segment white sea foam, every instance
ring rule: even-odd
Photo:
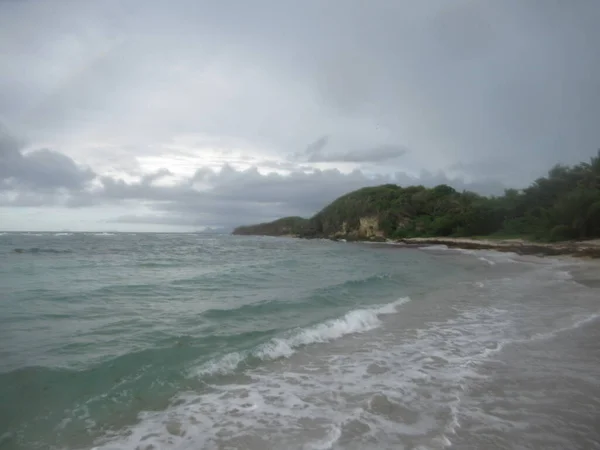
[[[487,263],[492,266],[496,264],[497,263],[487,258],[483,257],[479,257],[479,260],[483,261]]]
[[[326,450],[331,449],[334,444],[338,441],[341,436],[342,432],[340,428],[334,425],[330,429],[326,436],[321,440],[315,442],[311,442],[304,446],[305,449],[309,450]]]
[[[441,251],[450,250],[448,246],[443,244],[437,244],[435,245],[431,245],[419,247],[420,250],[424,250]]]
[[[222,375],[234,372],[239,365],[247,356],[239,352],[232,352],[216,360],[212,360],[202,365],[197,372],[198,375],[213,375],[222,374]]]
[[[404,305],[412,300],[408,297],[402,297],[394,302],[384,305],[375,309],[376,313],[379,315],[383,315],[394,314],[398,312],[398,307]]]
[[[256,356],[263,360],[269,360],[276,359],[282,357],[290,357],[295,351],[292,342],[288,340],[283,339],[275,338],[260,347],[255,353]]]
[[[574,321],[569,325],[553,330],[549,332],[541,333],[537,333],[527,339],[520,340],[519,342],[523,342],[540,341],[544,340],[551,339],[564,332],[574,330],[586,325],[599,319],[600,317],[600,313],[596,313],[594,314],[589,314]]]
[[[95,233],[94,236],[114,236],[115,234],[116,233],[101,232],[99,233]]]
[[[263,360],[271,360],[290,357],[300,347],[313,344],[324,343],[340,338],[346,335],[365,332],[379,327],[381,323],[379,316],[393,314],[397,312],[398,307],[410,301],[410,298],[406,297],[391,303],[373,308],[352,310],[340,318],[329,320],[313,326],[297,330],[283,337],[273,339],[254,350],[245,354],[237,352],[228,354],[221,358],[204,364],[194,373],[201,376],[230,373],[236,370],[240,363],[250,356],[256,357]]]
[[[73,234],[74,233],[65,232],[61,232],[59,233],[54,233],[54,236],[69,236]]]
[[[554,272],[555,274],[555,278],[559,279],[560,280],[572,280],[573,278],[572,274],[568,271],[562,270],[558,270]]]
[[[510,252],[502,252],[490,250],[477,250],[457,248],[450,248],[445,245],[433,245],[429,246],[418,247],[422,250],[437,251],[447,251],[459,253],[466,255],[477,257],[479,260],[484,262],[491,266],[501,263],[515,263],[518,256],[516,253]]]
[[[502,252],[490,250],[481,250],[459,249],[454,249],[458,252],[466,255],[475,256],[480,260],[490,265],[513,263],[517,262],[518,254],[511,252]]]
[[[400,338],[380,331],[375,339],[371,335],[359,334],[338,352],[326,351],[322,353],[315,347],[307,348],[307,352],[292,352],[294,343],[312,342],[317,334],[303,334],[308,330],[322,330],[319,339],[331,339],[344,333],[331,331],[339,327],[353,330],[373,326],[369,320],[366,325],[353,325],[354,310],[342,317],[296,333],[262,348],[268,355],[287,355],[245,372],[252,380],[213,385],[209,391],[199,394],[190,392],[179,394],[167,411],[143,413],[140,423],[130,429],[117,441],[98,448],[109,449],[161,448],[165,450],[195,448],[296,448],[300,449],[369,448],[368,442],[385,442],[386,437],[402,435],[420,438],[422,448],[441,449],[451,446],[451,439],[459,426],[460,396],[470,379],[478,379],[477,364],[501,349],[505,331],[510,324],[507,311],[496,308],[483,308],[464,312],[453,319],[429,324],[424,328]],[[390,305],[364,310],[376,315],[390,314],[407,299],[403,299]],[[240,359],[230,355],[230,366]]]

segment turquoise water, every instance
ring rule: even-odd
[[[195,234],[7,233],[0,236],[0,401],[0,449],[327,448],[376,448],[427,442],[430,448],[443,445],[457,416],[456,399],[472,375],[469,361],[480,362],[509,343],[584,324],[599,311],[591,290],[570,282],[565,267],[524,261],[505,255],[395,248],[391,246],[356,245],[319,241]],[[551,291],[559,306],[539,318],[533,305],[518,301],[524,294],[541,301]]]

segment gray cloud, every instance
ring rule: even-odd
[[[382,145],[373,148],[362,150],[352,150],[344,152],[332,154],[313,154],[308,157],[308,162],[341,162],[364,163],[372,163],[383,162],[398,158],[407,153],[407,151],[404,147],[391,145]]]
[[[192,179],[203,179],[211,188],[204,191],[196,191],[185,182],[177,186],[167,187],[151,187],[135,184],[105,182],[105,192],[102,197],[156,201],[152,208],[156,212],[148,215],[128,215],[118,218],[119,223],[149,223],[182,224],[197,226],[232,226],[263,221],[291,215],[311,216],[340,195],[362,187],[390,183],[405,185],[422,184],[430,187],[440,184],[449,184],[459,190],[473,190],[486,194],[499,194],[507,187],[496,181],[481,183],[468,183],[461,179],[452,179],[441,173],[422,172],[418,178],[400,172],[387,176],[368,176],[358,170],[347,174],[335,170],[315,171],[311,173],[297,172],[287,175],[270,174],[262,175],[255,169],[240,171],[224,166],[219,173],[202,167]]]
[[[19,180],[8,185],[4,195],[0,195],[0,207],[49,207],[64,206],[72,209],[93,208],[114,205],[146,205],[146,213],[133,212],[114,217],[105,217],[105,222],[113,223],[232,227],[241,224],[269,220],[288,215],[310,216],[344,193],[366,186],[388,183],[397,183],[401,185],[423,184],[429,186],[448,183],[458,189],[474,189],[484,193],[499,193],[505,187],[499,183],[471,184],[459,179],[451,179],[442,173],[422,172],[417,178],[402,172],[386,175],[367,175],[360,170],[344,173],[336,169],[304,171],[297,170],[287,174],[272,173],[263,174],[254,167],[244,170],[225,165],[217,171],[209,167],[200,167],[191,175],[170,184],[160,184],[161,179],[172,175],[170,171],[163,168],[130,181],[108,176],[97,176],[91,171],[77,167],[69,158],[55,151],[48,151],[53,157],[51,161],[59,161],[65,164],[44,166],[63,176],[59,182],[54,176],[38,177],[41,172],[30,169],[19,172],[19,177],[12,176],[9,180]],[[1,147],[20,162],[28,156],[15,157],[14,145]],[[30,166],[37,169],[38,160],[34,159]],[[90,184],[90,177],[94,177],[94,183]],[[35,182],[29,182],[32,175]]]
[[[70,158],[58,152],[46,149],[35,150],[24,154],[21,149],[20,143],[5,132],[0,130],[0,185],[3,189],[16,188],[27,188],[43,190],[52,190],[62,188],[80,190],[97,175],[91,170],[78,165]]]
[[[0,119],[36,150],[24,152],[22,144],[2,142],[0,166],[0,200],[7,215],[11,205],[65,204],[80,208],[127,201],[137,204],[129,216],[186,222],[229,220],[223,211],[239,211],[240,222],[287,213],[311,211],[337,193],[384,179],[427,184],[450,177],[450,184],[496,193],[503,185],[522,187],[556,163],[576,163],[592,156],[600,145],[600,60],[595,43],[600,41],[600,3],[595,0],[530,2],[515,0],[492,2],[431,0],[426,2],[340,0],[200,2],[181,0],[175,8],[159,0],[108,1],[96,2],[0,2]],[[341,172],[314,170],[337,165]],[[361,175],[344,173],[357,166]],[[165,185],[174,178],[181,180],[177,185]],[[261,172],[244,170],[257,165]]]
[[[315,141],[308,145],[304,153],[304,154],[297,155],[301,157],[305,156],[310,159],[316,156],[317,157],[322,154],[323,149],[328,145],[329,138],[326,134]]]
[[[171,171],[165,168],[161,168],[161,169],[151,173],[143,175],[142,177],[141,184],[145,185],[149,185],[156,181],[169,176],[172,176],[173,174]]]
[[[402,156],[409,151],[403,146],[391,145],[381,145],[359,150],[350,150],[331,152],[325,150],[329,142],[329,136],[324,135],[307,146],[304,152],[299,152],[293,155],[293,160],[315,163],[324,162],[374,163],[388,161]]]

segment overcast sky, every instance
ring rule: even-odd
[[[557,163],[573,164],[591,158],[600,146],[600,0],[478,0],[346,0],[100,1],[30,1],[0,0],[0,230],[189,230],[221,226],[228,227],[290,215],[311,215],[339,195],[358,187],[384,183],[433,185],[443,183],[488,194],[501,193],[504,187],[523,187]]]

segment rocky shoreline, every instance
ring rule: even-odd
[[[363,237],[363,238],[348,235],[344,236],[313,236],[309,237],[288,233],[286,234],[270,235],[274,237],[304,239],[323,239],[340,242],[368,243],[384,245],[389,244],[408,247],[418,247],[442,245],[452,248],[457,248],[473,250],[490,250],[515,253],[521,255],[546,256],[557,256],[561,255],[588,258],[600,259],[600,239],[576,241],[564,241],[552,243],[534,242],[521,239],[507,239],[503,240],[467,238],[435,237],[391,239],[380,236]],[[267,236],[267,234],[254,234],[248,233],[248,235]]]
[[[442,245],[452,248],[457,248],[473,250],[490,250],[515,253],[521,255],[546,256],[557,256],[561,255],[588,258],[600,259],[600,239],[577,241],[564,241],[553,243],[534,242],[521,239],[511,239],[501,240],[466,238],[437,237],[417,238],[389,239],[378,237],[364,238],[331,236],[319,238],[341,242],[368,243],[384,245],[388,244],[410,247],[420,247]],[[302,239],[316,239],[316,237],[305,237],[292,234],[273,236],[280,237]]]
[[[393,242],[413,246],[423,246],[444,245],[451,248],[456,248],[480,250],[492,250],[504,252],[512,252],[521,255],[550,256],[565,255],[592,258],[600,258],[600,239],[584,241],[572,241],[552,243],[537,243],[519,239],[501,240],[490,240],[463,238],[411,238],[407,239],[402,239]]]

